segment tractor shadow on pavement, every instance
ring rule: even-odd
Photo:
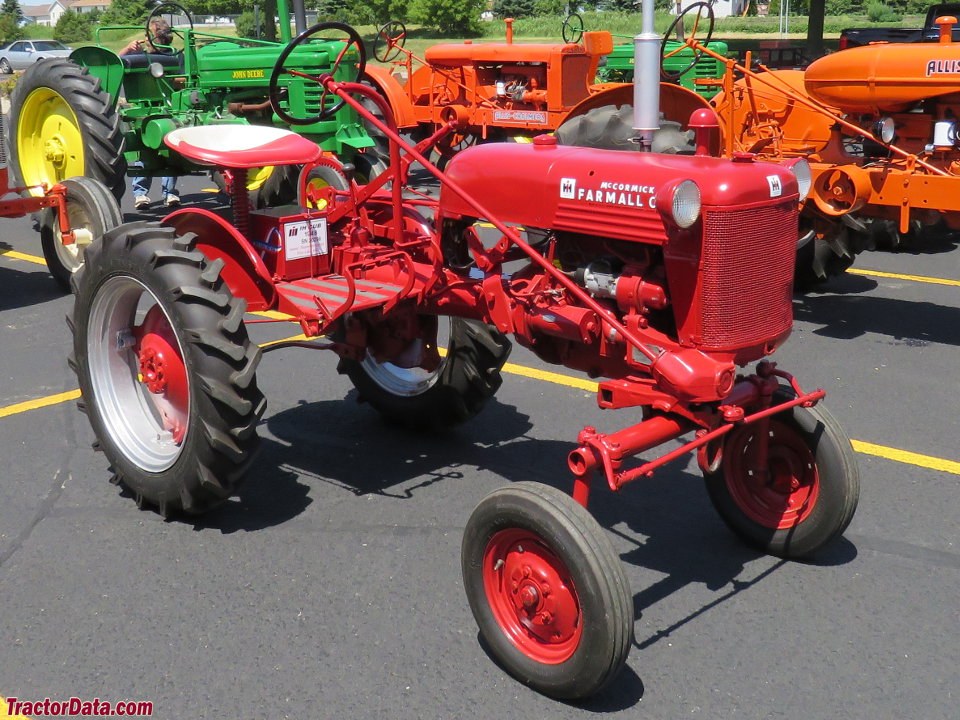
[[[54,280],[46,268],[26,261],[3,259],[2,256],[13,248],[5,242],[0,242],[0,311],[22,308],[43,303],[63,297],[65,293]]]
[[[339,493],[406,500],[422,494],[438,483],[469,483],[471,476],[493,473],[507,482],[536,480],[569,492],[573,484],[565,460],[575,442],[532,438],[530,417],[494,398],[477,418],[454,430],[439,434],[421,434],[385,424],[369,406],[356,403],[356,392],[352,390],[344,400],[302,402],[267,418],[262,451],[236,501],[204,517],[201,526],[226,533],[255,530],[281,523],[299,515],[311,502],[334,503]],[[610,532],[630,575],[662,574],[663,578],[643,587],[634,587],[635,618],[639,621],[646,609],[688,586],[702,585],[712,592],[712,600],[667,627],[645,636],[643,623],[638,621],[635,648],[646,649],[714,608],[760,583],[786,563],[746,547],[727,529],[711,505],[696,467],[675,463],[615,494],[607,490],[602,479],[595,479],[590,504],[591,514]],[[622,679],[582,707],[601,713],[633,706],[643,695],[643,681],[630,671]],[[841,537],[806,563],[827,566],[846,564],[857,556],[856,546]],[[465,503],[460,517],[465,521],[473,502]]]
[[[863,294],[877,288],[876,281],[862,276],[847,274],[832,279],[819,288],[818,292],[796,297],[794,304],[794,319],[820,326],[812,331],[817,335],[839,339],[853,339],[869,333],[886,336],[896,343],[920,347],[931,343],[954,345],[960,345],[960,308],[944,306],[933,302]]]

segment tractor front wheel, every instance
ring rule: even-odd
[[[74,277],[76,299],[70,322],[75,340],[71,364],[77,374],[83,398],[81,404],[112,467],[115,481],[128,488],[140,506],[154,507],[166,518],[178,512],[201,513],[229,496],[244,475],[257,442],[256,426],[266,406],[254,378],[261,351],[249,342],[243,320],[246,303],[233,297],[220,275],[223,260],[209,261],[197,248],[194,234],[177,235],[173,229],[154,223],[134,223],[113,230],[87,249],[85,264]]]
[[[70,291],[70,279],[83,263],[85,249],[106,232],[122,224],[123,220],[119,206],[115,198],[103,184],[96,180],[84,177],[75,177],[62,182],[66,190],[66,207],[70,228],[74,235],[74,242],[68,245],[63,244],[57,208],[50,208],[45,211],[40,222],[41,243],[45,260],[52,276],[64,290]]]
[[[12,166],[23,184],[28,186],[53,185],[68,178],[83,176],[96,179],[106,185],[117,199],[122,198],[126,185],[126,163],[123,153],[123,136],[119,116],[110,97],[88,70],[64,58],[47,58],[32,64],[20,78],[11,96],[10,146],[13,160]],[[43,190],[38,187],[32,191],[35,196],[43,195]]]
[[[810,555],[843,532],[855,513],[859,496],[859,472],[850,442],[838,423],[821,402],[811,408],[795,407],[771,417],[766,439],[767,455],[766,467],[757,467],[754,457],[758,446],[758,425],[742,425],[724,436],[714,471],[705,473],[706,487],[711,500],[724,522],[747,543],[768,553],[785,558],[797,558]],[[782,389],[774,394],[773,403],[781,403],[794,398],[791,392]]]
[[[633,635],[633,602],[623,568],[604,531],[588,511],[559,490],[534,482],[520,482],[489,494],[473,512],[466,526],[462,544],[462,574],[467,597],[481,634],[492,654],[510,674],[547,696],[571,700],[592,696],[615,678],[627,659]]]
[[[419,367],[407,368],[387,361],[379,362],[368,353],[362,360],[341,359],[337,371],[348,376],[362,399],[368,402],[387,420],[415,429],[440,430],[458,425],[476,415],[499,388],[502,382],[500,372],[512,346],[507,338],[489,325],[457,318],[449,318],[450,329],[445,354],[437,368],[429,370]]]

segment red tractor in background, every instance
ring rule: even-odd
[[[103,184],[93,179],[84,177],[69,178],[52,186],[11,186],[3,115],[0,113],[0,217],[22,217],[29,213],[42,213],[39,220],[43,253],[50,273],[64,290],[70,290],[70,276],[82,265],[85,248],[106,231],[122,223],[123,219],[117,201]]]
[[[825,391],[804,392],[795,378],[766,359],[790,335],[798,202],[808,191],[804,161],[772,165],[746,155],[725,161],[708,153],[717,119],[704,109],[689,120],[698,140],[693,157],[560,146],[552,136],[536,136],[530,144],[490,143],[457,153],[441,172],[424,155],[462,128],[453,117],[414,147],[402,141],[385,100],[360,81],[366,68],[361,38],[348,26],[323,23],[301,33],[279,57],[270,81],[274,112],[288,123],[314,123],[344,102],[355,108],[389,140],[391,168],[367,185],[357,184],[353,169],[286,129],[247,126],[181,128],[165,136],[167,145],[191,160],[233,173],[233,222],[201,208],[180,208],[158,223],[133,223],[115,229],[90,247],[76,284],[71,365],[77,372],[87,414],[115,477],[141,504],[167,516],[202,512],[230,496],[249,467],[266,401],[255,379],[262,352],[246,335],[245,311],[278,311],[293,317],[309,340],[272,344],[330,350],[361,396],[382,415],[413,428],[446,429],[474,417],[497,392],[512,338],[542,359],[599,377],[598,405],[630,412],[625,428],[608,434],[585,426],[567,460],[574,480],[572,496],[536,482],[518,482],[483,499],[466,524],[462,548],[463,583],[480,631],[496,659],[518,679],[550,697],[585,698],[613,680],[627,659],[633,633],[633,601],[622,566],[604,531],[586,509],[595,475],[613,491],[687,452],[695,452],[715,509],[736,534],[763,551],[786,557],[809,556],[845,530],[857,506],[859,477],[849,440],[821,402]],[[344,31],[342,59],[355,46],[360,58],[354,82],[339,82],[329,73],[315,78],[322,96],[317,117],[294,117],[281,104],[280,78],[304,72],[284,67],[290,52],[332,26]],[[298,205],[251,211],[244,176],[262,165],[302,165]],[[656,82],[638,86],[637,144],[649,150],[659,123]],[[406,183],[411,163],[420,163],[442,183],[438,199],[411,190]],[[649,4],[639,60],[648,73],[660,54]],[[639,464],[630,459],[680,437],[681,447]],[[494,237],[485,236],[481,220],[495,226]]]

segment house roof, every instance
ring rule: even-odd
[[[48,5],[22,6],[21,7],[22,12],[25,17],[41,17],[49,15],[52,4],[46,4]]]
[[[111,4],[111,0],[76,0],[73,2],[69,2],[67,6],[71,8],[80,7],[107,7]]]

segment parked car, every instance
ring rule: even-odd
[[[68,57],[73,49],[55,40],[34,39],[15,41],[0,49],[0,73],[8,74],[16,70],[23,70],[40,59],[54,57]]]

